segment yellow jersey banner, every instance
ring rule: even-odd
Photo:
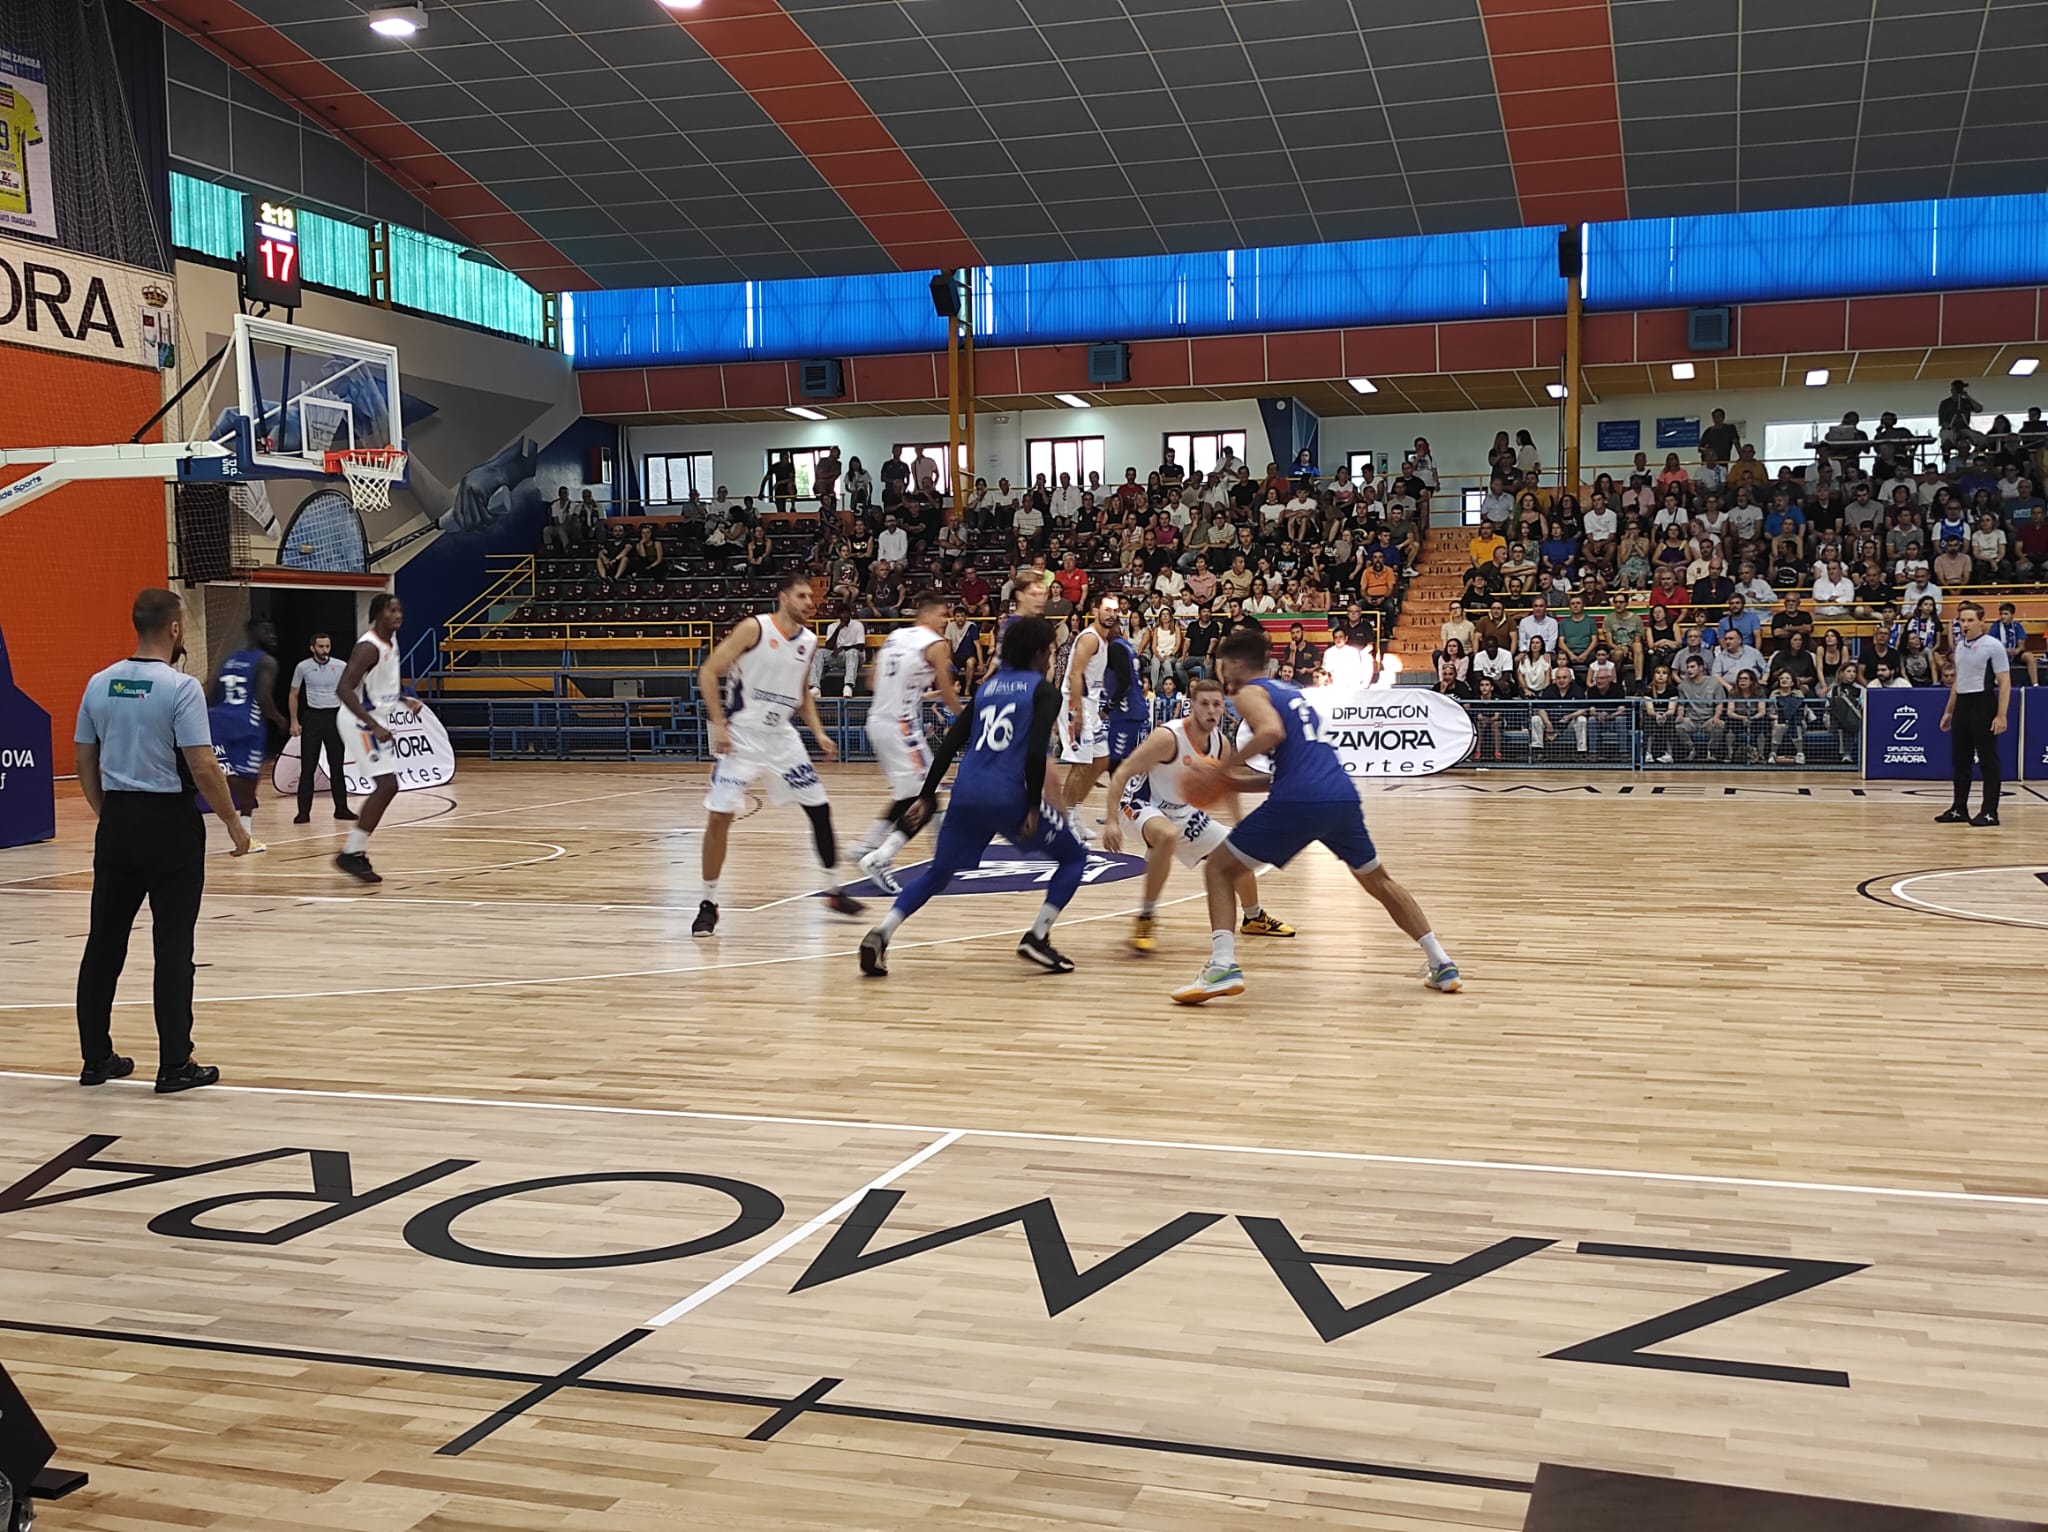
[[[0,48],[0,229],[11,229],[51,239],[58,237],[55,200],[52,188],[48,95],[43,65],[37,60]]]

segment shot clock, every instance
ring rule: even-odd
[[[302,303],[300,253],[295,208],[252,196],[245,197],[245,224],[241,284],[242,296],[249,302],[294,309]]]

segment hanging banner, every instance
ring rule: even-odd
[[[167,275],[25,241],[0,237],[0,342],[159,370],[170,361],[175,340],[174,287]]]
[[[403,764],[397,774],[400,792],[447,786],[456,776],[456,756],[444,725],[424,704],[416,714],[402,703],[394,703],[376,716],[394,736],[389,748]],[[297,794],[302,770],[301,739],[290,739],[274,764],[272,782],[277,793],[287,796]],[[345,783],[348,794],[367,797],[376,787],[376,778],[351,772]],[[315,765],[315,791],[326,791],[329,782],[323,760]],[[344,712],[342,728],[354,727],[354,719]]]
[[[1348,775],[1359,777],[1420,777],[1442,772],[1461,762],[1474,746],[1474,730],[1469,715],[1455,699],[1422,687],[1306,688],[1302,694],[1316,708],[1318,737],[1334,747]],[[1254,769],[1270,770],[1270,761],[1262,756],[1246,760]],[[1240,741],[1247,731],[1240,725]]]
[[[1633,452],[1641,449],[1641,420],[1603,420],[1596,423],[1597,450],[1603,453],[1614,452]]]
[[[41,61],[0,48],[0,226],[54,240],[58,234],[51,170],[50,120],[46,79]]]
[[[1701,424],[1698,417],[1659,417],[1655,423],[1655,444],[1658,449],[1690,448],[1697,447],[1700,437]]]
[[[1869,688],[1865,695],[1865,778],[1872,779],[1951,780],[1950,736],[1939,727],[1948,694],[1946,688]],[[2020,768],[2020,712],[2017,696],[2008,713],[2009,727],[1998,739],[2001,768],[2007,781],[2018,779]]]
[[[2022,780],[2048,782],[2048,686],[2028,686],[2013,693],[2013,709],[2019,715],[2017,729],[2020,736],[2021,761],[2019,774]]]

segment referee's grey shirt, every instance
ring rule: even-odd
[[[330,656],[324,665],[310,657],[302,660],[294,671],[290,691],[297,692],[303,685],[305,706],[312,709],[335,709],[339,707],[338,690],[345,668],[344,662]]]
[[[177,795],[190,789],[180,774],[180,751],[193,746],[211,747],[210,724],[202,683],[164,662],[131,658],[120,661],[90,678],[81,701],[74,739],[77,744],[98,746],[102,786],[109,791]]]
[[[1976,639],[1957,638],[1954,646],[1953,657],[1956,669],[1956,691],[1963,695],[1981,693],[1993,688],[1992,676],[2009,673],[2009,659],[2002,641],[1988,631]]]

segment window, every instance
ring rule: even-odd
[[[795,464],[796,498],[800,500],[816,499],[816,465],[825,454],[836,451],[836,446],[822,446],[770,449],[765,456],[764,481],[771,475],[774,463],[786,454]]]
[[[1242,430],[1182,433],[1164,433],[1163,447],[1173,452],[1175,460],[1187,473],[1207,473],[1213,470],[1226,450],[1241,463],[1245,461],[1247,436]]]
[[[1828,430],[1841,423],[1839,416],[1823,421],[1767,422],[1759,454],[1773,475],[1782,465],[1796,468],[1815,464],[1818,453],[1805,444],[1823,440]],[[1938,437],[1939,427],[1935,416],[1899,418],[1898,425],[1914,436]],[[1866,435],[1874,436],[1877,429],[1876,419],[1863,419],[1858,424]],[[1866,471],[1870,465],[1870,447],[1864,449]],[[1935,448],[1914,448],[1914,453],[1933,453]],[[1661,459],[1653,458],[1652,469],[1661,467]],[[1682,454],[1682,461],[1694,455]]]
[[[1078,438],[1042,438],[1027,440],[1027,482],[1035,483],[1038,475],[1044,475],[1049,487],[1057,487],[1060,473],[1067,473],[1077,487],[1086,488],[1089,473],[1104,474],[1104,437],[1094,436]]]
[[[941,494],[950,494],[952,477],[948,461],[950,444],[944,442],[926,444],[897,444],[893,452],[896,459],[912,467],[911,492],[916,493],[914,461],[920,454],[930,457],[938,469],[937,487]]]
[[[1376,454],[1370,451],[1354,451],[1347,453],[1346,464],[1354,483],[1363,485],[1375,483],[1378,475]]]
[[[682,503],[692,498],[710,499],[715,491],[711,453],[693,453],[689,454],[649,454],[644,458],[643,471],[644,499],[649,504]]]

